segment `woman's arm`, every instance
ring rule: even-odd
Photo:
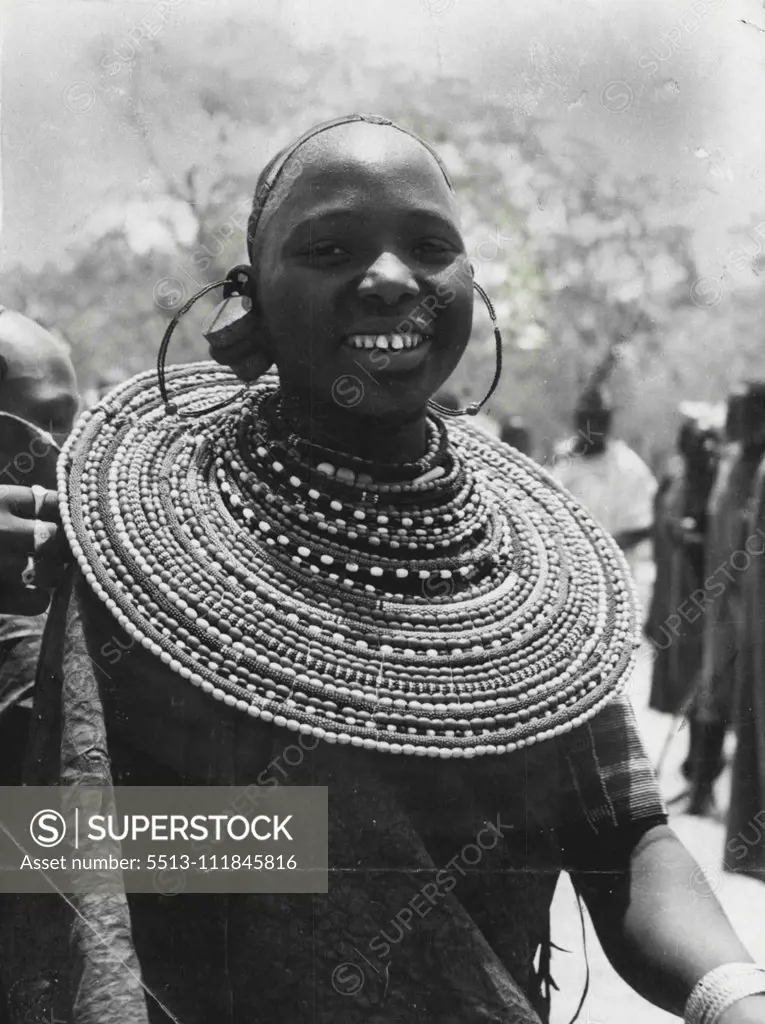
[[[727,962],[751,962],[751,957],[736,935],[723,910],[708,885],[698,864],[667,825],[659,824],[645,832],[632,847],[615,842],[604,849],[605,837],[601,834],[590,865],[571,872],[573,881],[586,903],[606,955],[626,982],[652,1003],[681,1016],[691,989],[708,971]],[[726,1024],[765,1024],[765,996],[753,996],[736,1003],[720,1019]]]

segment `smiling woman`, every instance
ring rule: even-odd
[[[473,281],[461,234],[455,197],[448,176],[435,154],[409,133],[374,117],[320,126],[270,162],[259,181],[248,233],[252,269],[247,293],[253,303],[243,347],[251,359],[257,346],[278,366],[283,391],[290,396],[297,426],[306,427],[305,416],[310,415],[311,436],[355,449],[359,439],[354,419],[364,420],[364,446],[400,447],[404,458],[423,445],[426,402],[453,372],[468,342],[472,325]],[[360,381],[365,398],[353,406],[353,417],[343,416],[332,385],[350,376]]]
[[[64,676],[64,777],[75,784],[105,744],[117,784],[270,784],[277,765],[280,784],[328,786],[330,891],[316,896],[196,897],[129,896],[132,937],[148,998],[115,966],[84,956],[77,1019],[107,1021],[260,1022],[429,1021],[538,1022],[549,1018],[550,904],[560,870],[571,871],[612,961],[638,991],[677,1013],[708,971],[741,960],[697,989],[687,1020],[719,1021],[706,1007],[739,1000],[723,1024],[763,1019],[760,979],[713,898],[699,901],[688,880],[699,870],[667,827],[665,812],[625,694],[637,647],[633,595],[621,551],[570,496],[527,458],[460,419],[447,422],[428,404],[458,363],[472,333],[473,285],[448,176],[430,148],[385,119],[353,116],[315,129],[270,163],[258,184],[249,236],[250,264],[229,274],[227,294],[243,296],[244,316],[211,333],[214,355],[241,375],[208,363],[173,368],[157,377],[146,373],[120,386],[81,419],[59,462],[60,513],[80,570],[67,621],[75,635],[81,618],[90,657],[69,658]],[[98,650],[110,636],[125,654],[96,680]],[[115,927],[89,903],[79,917],[108,939]]]

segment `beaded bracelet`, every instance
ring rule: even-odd
[[[705,974],[693,989],[686,1003],[684,1016],[685,1024],[717,1024],[724,1012],[737,1002],[753,995],[765,994],[765,969],[751,963],[730,963],[719,966]]]

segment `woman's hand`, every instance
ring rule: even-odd
[[[0,614],[39,615],[47,609],[50,599],[50,591],[57,583],[71,557],[60,523],[57,492],[37,487],[2,486],[0,490]],[[34,556],[34,574],[27,585],[25,578],[30,555]]]

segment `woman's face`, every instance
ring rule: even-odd
[[[257,260],[257,295],[269,347],[278,368],[283,390],[300,401],[322,404],[330,400],[358,416],[405,419],[416,415],[452,373],[464,351],[471,333],[473,304],[472,277],[458,225],[454,198],[437,163],[416,141],[393,128],[354,123],[330,130],[300,151],[283,173],[290,185],[279,184],[261,224]]]

